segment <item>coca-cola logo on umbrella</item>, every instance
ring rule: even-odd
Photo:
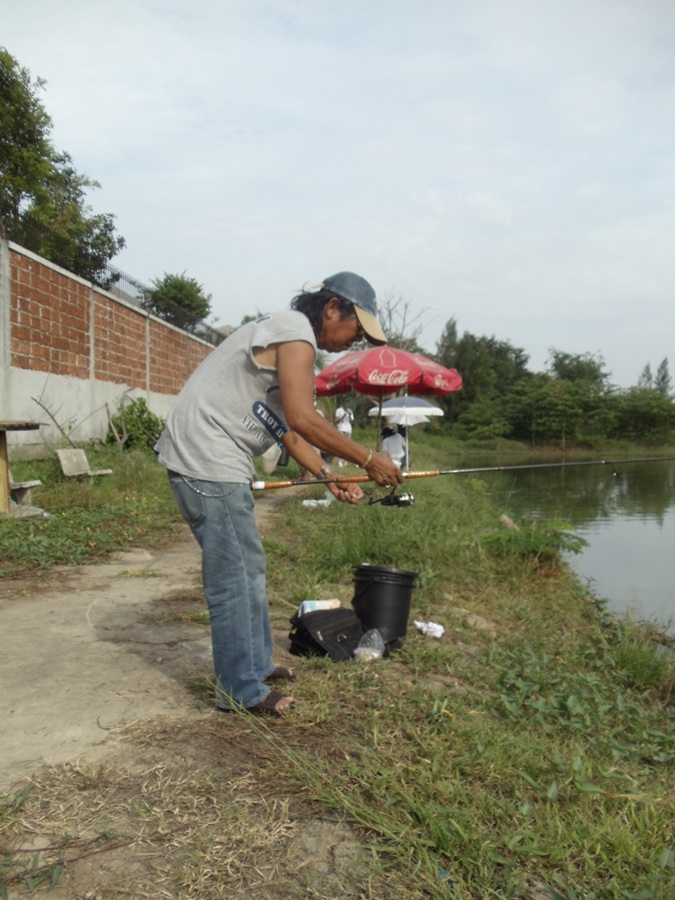
[[[316,377],[317,395],[339,394],[354,391],[375,396],[381,396],[394,393],[406,386],[411,394],[429,394],[442,395],[460,389],[462,385],[461,376],[453,369],[448,369],[422,355],[392,347],[384,346],[348,353],[325,368]]]

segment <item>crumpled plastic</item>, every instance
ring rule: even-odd
[[[335,498],[330,492],[326,491],[324,499],[307,499],[302,501],[302,506],[306,508],[328,507],[337,500]]]
[[[436,638],[440,640],[443,636],[446,629],[440,624],[432,622],[426,622],[415,620],[414,623],[415,627],[423,634]]]

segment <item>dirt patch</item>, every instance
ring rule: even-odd
[[[335,898],[364,896],[359,886],[368,882],[368,849],[347,824],[315,809],[277,766],[264,732],[243,715],[227,716],[209,711],[196,726],[180,716],[164,716],[132,723],[124,731],[124,740],[109,757],[99,763],[79,762],[44,768],[31,779],[32,788],[20,810],[21,845],[26,853],[16,859],[28,868],[39,853],[33,882],[46,891],[54,875],[59,877],[49,895],[56,898],[177,897]],[[13,887],[13,896],[28,896],[29,886],[24,879]],[[58,863],[65,847],[66,868]]]
[[[6,794],[2,843],[11,852],[0,870],[0,880],[12,898],[51,888],[53,898],[176,897],[332,898],[370,896],[366,844],[343,822],[319,813],[278,763],[268,737],[270,727],[282,736],[287,723],[262,724],[246,715],[215,713],[210,695],[211,651],[200,585],[199,549],[186,528],[173,544],[159,551],[134,550],[114,555],[101,565],[55,569],[45,575],[8,581],[0,586],[0,675],[1,679],[0,792]],[[272,526],[271,511],[282,497],[269,495],[257,501],[257,515],[263,531]],[[277,662],[297,663],[287,652],[287,629],[275,632]]]
[[[111,555],[104,564],[76,567],[58,567],[37,576],[4,581],[0,587],[0,679],[3,686],[0,710],[5,727],[0,731],[0,791],[44,764],[54,764],[82,757],[90,761],[106,757],[119,738],[119,729],[138,719],[178,713],[196,719],[204,705],[195,698],[194,684],[212,676],[212,654],[200,584],[200,553],[186,526],[170,546],[152,552],[141,549]],[[256,516],[263,531],[269,526],[271,512],[283,497],[269,493],[256,502]],[[279,661],[288,660],[286,630],[275,633]]]
[[[154,603],[178,591],[194,590],[199,580],[199,558],[193,539],[186,530],[174,545],[158,553],[139,550],[117,554],[102,565],[56,569],[46,576],[3,584],[0,604],[3,626],[0,641],[0,675],[3,684],[2,713],[6,726],[0,735],[0,789],[45,764],[53,764],[77,758],[102,759],[117,740],[118,728],[134,719],[166,713],[196,714],[187,685],[190,678],[207,669],[210,651],[207,631],[187,622],[150,624],[149,615]]]

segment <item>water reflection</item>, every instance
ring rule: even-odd
[[[570,564],[582,578],[591,580],[596,595],[607,599],[611,608],[622,614],[630,612],[638,618],[657,622],[673,631],[675,618],[675,461],[617,463],[615,471],[611,465],[577,466],[484,473],[480,475],[498,508],[517,521],[558,520],[571,524],[590,544],[581,554],[570,558]]]

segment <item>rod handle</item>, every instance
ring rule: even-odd
[[[343,476],[327,479],[300,480],[284,481],[254,481],[251,485],[252,490],[266,490],[291,487],[292,486],[307,486],[337,483],[362,483],[371,480],[367,475],[360,475],[356,476]]]

